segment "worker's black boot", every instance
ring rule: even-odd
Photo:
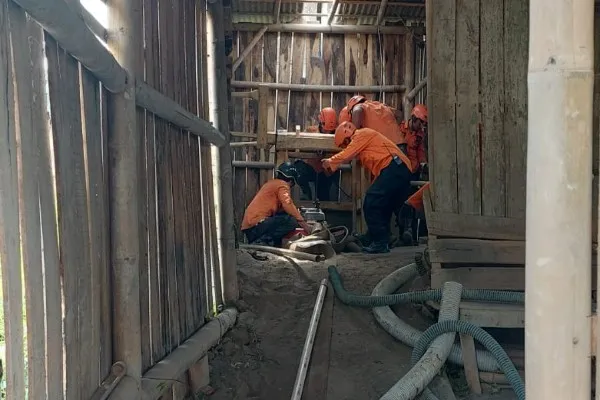
[[[390,252],[389,247],[387,242],[375,241],[368,246],[364,247],[363,248],[363,252],[371,254],[379,254],[388,253]]]

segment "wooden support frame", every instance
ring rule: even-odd
[[[64,0],[12,0],[20,6],[39,23],[52,37],[56,39],[63,48],[79,61],[99,79],[108,90],[114,93],[122,92],[126,87],[128,79],[126,70],[119,65],[113,56],[98,40],[86,24],[81,16],[76,13]]]
[[[200,118],[186,110],[177,103],[153,88],[144,82],[137,82],[135,88],[137,105],[148,110],[156,115],[193,134],[201,137],[214,145],[219,147],[223,146],[227,143],[224,135],[220,132],[210,123]]]
[[[260,87],[265,87],[272,90],[284,90],[298,92],[320,92],[343,93],[365,93],[388,92],[402,92],[406,90],[406,85],[368,85],[362,86],[340,85],[318,85],[282,83],[270,83],[232,80],[231,85],[232,88],[245,89],[257,89]]]
[[[240,56],[233,62],[232,69],[232,73],[234,73],[244,60],[252,51],[256,45],[264,35],[268,28],[267,26],[266,26],[256,33],[248,45],[244,49]],[[279,1],[279,8],[281,4]]]

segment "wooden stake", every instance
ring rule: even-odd
[[[528,400],[559,399],[581,400],[590,398],[591,388],[590,354],[591,274],[592,122],[594,38],[594,0],[530,0],[530,16],[528,94],[527,198],[526,221],[526,365],[526,396]],[[505,13],[511,13],[510,7],[505,7]]]
[[[111,261],[113,272],[113,359],[125,362],[127,366],[127,375],[139,385],[142,373],[141,340],[139,259],[141,243],[140,239],[139,190],[137,182],[142,182],[141,158],[142,136],[137,133],[136,120],[135,86],[133,80],[129,79],[124,93],[108,96],[108,130],[110,157],[109,169],[110,181],[109,193],[110,213]],[[142,48],[141,28],[142,20],[142,0],[110,0],[108,4],[109,8],[110,36],[108,42],[109,47],[126,70],[129,76],[133,76],[138,70],[143,57],[139,54]],[[140,399],[140,391],[129,394],[131,399]]]
[[[224,49],[223,6],[221,1],[210,0],[207,5],[207,57],[212,61],[207,64],[208,82],[213,90],[209,90],[210,120],[213,124],[225,137],[227,144],[219,149],[218,157],[219,161],[218,167],[219,171],[218,179],[221,197],[219,207],[220,214],[219,239],[221,258],[221,268],[223,295],[223,302],[228,303],[238,300],[239,292],[237,277],[235,227],[233,193],[233,178],[231,149],[229,145],[230,137],[228,118],[227,83],[227,75]]]

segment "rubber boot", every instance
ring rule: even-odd
[[[372,242],[369,246],[363,247],[363,252],[371,254],[379,254],[388,253],[390,252],[389,247],[387,242],[384,242],[379,241],[375,242]]]

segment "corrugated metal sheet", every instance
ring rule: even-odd
[[[233,23],[254,23],[267,24],[272,22],[276,4],[276,0],[265,1],[247,0],[233,0]],[[336,21],[353,22],[357,24],[375,24],[379,7],[379,1],[368,1],[360,2],[353,0],[346,2],[342,0],[338,7]],[[422,21],[425,17],[424,0],[402,0],[400,1],[389,1],[386,9],[385,20],[390,23],[401,21],[405,22],[412,21]],[[327,15],[332,2],[297,1],[292,3],[282,1],[280,14],[281,22],[298,22],[303,13],[311,15],[310,19],[315,20],[314,15],[317,11],[317,4],[321,4],[322,14]],[[407,5],[414,2],[415,6]]]

